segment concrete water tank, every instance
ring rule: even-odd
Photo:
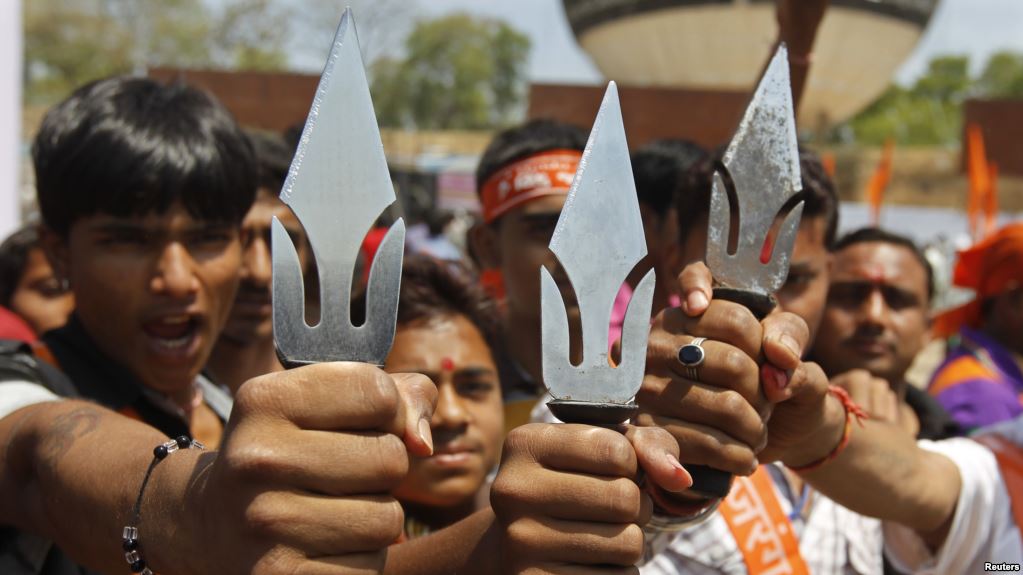
[[[566,14],[578,41],[606,77],[626,85],[725,90],[747,90],[752,87],[777,36],[774,0],[562,0]],[[800,111],[800,125],[806,126],[843,121],[873,101],[885,90],[899,66],[917,43],[939,0],[832,0],[817,35],[810,75]]]

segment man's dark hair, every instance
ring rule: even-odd
[[[254,200],[257,170],[251,144],[227,111],[210,95],[182,84],[164,85],[147,78],[113,77],[84,85],[46,114],[32,148],[39,205],[44,224],[65,238],[76,219],[100,213],[121,217],[164,212],[179,200],[194,218],[221,223],[239,224]]]
[[[0,305],[10,308],[10,301],[24,272],[30,251],[39,246],[39,236],[35,225],[26,225],[7,237],[0,245]]]
[[[916,243],[908,237],[876,227],[866,227],[848,233],[841,237],[835,244],[833,252],[837,253],[853,245],[864,243],[883,243],[903,247],[909,250],[924,269],[926,275],[928,302],[932,301],[934,294],[934,274],[932,266]]]
[[[584,150],[588,136],[587,132],[577,126],[547,119],[537,119],[503,131],[493,138],[481,158],[476,171],[476,182],[477,192],[481,194],[484,183],[495,173],[506,166],[520,159],[548,150],[563,149]]]
[[[665,139],[651,142],[645,145],[632,154],[631,159],[633,173],[639,202],[649,207],[661,219],[674,204],[674,195],[684,174],[707,155],[707,151],[693,141],[681,139]]]
[[[839,204],[836,190],[833,182],[826,172],[818,155],[810,150],[800,148],[799,154],[802,190],[796,197],[803,200],[802,218],[824,218],[826,223],[825,232],[825,244],[829,249],[834,245],[838,226],[838,210]],[[722,164],[725,147],[721,147],[693,166],[681,179],[675,198],[682,242],[686,241],[689,232],[698,221],[709,214],[711,192],[714,172],[723,168]]]
[[[486,293],[466,266],[456,262],[443,262],[423,256],[407,257],[403,267],[397,320],[399,324],[427,321],[453,315],[464,315],[479,331],[493,351],[499,323],[496,303]]]
[[[247,133],[253,148],[258,166],[258,188],[266,190],[278,197],[288,173],[295,150],[291,148],[283,136],[277,133],[250,131]]]

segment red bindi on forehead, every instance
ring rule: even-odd
[[[884,267],[880,264],[876,263],[867,264],[862,270],[859,270],[861,276],[875,284],[884,284],[889,278]]]
[[[454,361],[449,357],[445,357],[441,359],[441,367],[442,371],[449,372],[454,371],[455,365]]]

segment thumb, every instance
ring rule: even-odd
[[[391,375],[398,389],[402,402],[404,417],[404,440],[411,455],[426,456],[433,455],[433,443],[430,423],[437,401],[437,389],[430,379],[423,375],[414,373],[397,373]]]
[[[695,262],[686,266],[678,276],[679,290],[682,295],[682,308],[687,316],[694,317],[701,315],[708,308],[712,294],[712,275],[710,269],[702,262]]]
[[[668,431],[659,427],[642,427],[627,425],[624,430],[625,436],[633,445],[639,465],[645,472],[650,481],[669,492],[678,492],[689,488],[692,484],[692,478],[678,460],[679,450],[678,442]]]

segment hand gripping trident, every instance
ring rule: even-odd
[[[549,246],[567,273],[576,293],[581,315],[583,358],[578,366],[571,365],[569,354],[569,335],[566,308],[556,283],[546,268],[541,268],[542,364],[544,381],[555,400],[548,403],[554,415],[566,422],[601,424],[621,423],[632,416],[637,408],[632,400],[642,384],[655,276],[650,270],[640,282],[629,304],[623,326],[622,359],[616,368],[610,365],[608,355],[608,330],[615,297],[627,276],[646,254],[645,239],[616,86],[612,81],[608,87]]]
[[[278,354],[286,367],[325,361],[355,361],[383,365],[394,338],[405,229],[400,218],[384,237],[372,264],[367,289],[365,323],[359,327],[351,324],[350,303],[355,264],[363,238],[382,211],[396,199],[390,179],[350,10],[346,10],[340,23],[291,167],[280,196],[301,221],[309,238],[319,271],[321,318],[317,326],[306,325],[302,272],[295,247],[282,224],[275,217],[272,223],[273,303],[273,325]]]
[[[795,202],[794,197],[802,188],[786,47],[781,45],[772,59],[723,158],[723,168],[734,187],[734,204],[730,203],[724,177],[720,171],[714,175],[709,217],[706,261],[720,287],[714,288],[714,298],[733,301],[749,308],[759,320],[765,317],[776,305],[773,293],[782,287],[788,274],[790,260],[803,208],[802,200]],[[731,474],[704,466],[688,466],[694,482],[691,490],[713,497],[724,497],[730,489]],[[732,222],[738,222],[738,244],[734,254],[727,253]],[[770,231],[780,217],[780,224],[769,253],[764,247]],[[783,210],[788,205],[793,205],[786,215]]]

